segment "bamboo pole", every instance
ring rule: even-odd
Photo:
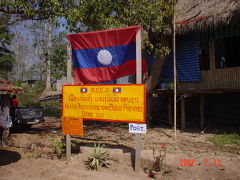
[[[176,44],[175,23],[176,20],[174,19],[176,18],[175,15],[175,3],[173,3],[173,8],[174,12],[173,17],[173,62],[174,70],[173,68],[174,76],[174,136],[176,140],[176,122],[177,108],[177,104],[176,106],[177,100],[176,101],[177,92],[177,84],[176,86],[177,80],[177,76],[176,61]]]

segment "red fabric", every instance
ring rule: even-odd
[[[18,108],[19,104],[19,101],[16,99],[11,99],[12,107],[17,108]]]
[[[191,22],[200,21],[205,19],[209,17],[210,16],[204,16],[200,17],[193,19],[185,21],[177,22],[175,23],[176,25],[181,24],[186,24]]]
[[[135,74],[136,72],[136,60],[130,60],[120,66],[115,66],[99,68],[74,68],[75,79],[75,83],[77,84],[82,83],[96,83],[100,82],[109,81],[120,78],[121,77]],[[145,73],[147,68],[146,69],[146,64],[144,59],[142,62],[142,72]],[[91,79],[91,81],[88,80]]]
[[[136,74],[136,52],[135,47],[133,51],[133,47],[129,45],[136,41],[136,36],[141,26],[134,26],[130,27],[117,29],[112,29],[101,31],[74,34],[66,35],[72,47],[73,51],[74,66],[75,78],[75,83],[95,83],[109,81],[117,79],[124,76]],[[112,60],[111,64],[104,64],[100,62],[98,58],[98,54],[102,50],[107,50],[111,55]],[[143,60],[143,68],[142,72],[146,72],[146,64]],[[116,47],[120,47],[121,46],[126,46],[127,50],[122,48],[117,49]]]
[[[140,28],[140,26],[131,26],[133,27],[114,29],[107,30],[82,33],[66,35],[72,47],[72,49],[86,49],[99,48],[115,46],[123,45],[127,45],[132,42],[136,42],[136,35],[138,31]]]

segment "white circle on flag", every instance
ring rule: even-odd
[[[100,63],[104,65],[109,65],[112,61],[112,57],[111,53],[107,50],[100,50],[98,53],[97,58]]]

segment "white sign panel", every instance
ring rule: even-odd
[[[146,128],[146,124],[141,124],[129,123],[129,132],[132,133],[141,133],[146,134],[147,129]]]

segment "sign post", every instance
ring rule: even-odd
[[[72,66],[71,48],[69,44],[67,46],[67,51],[68,55],[67,60],[67,84],[71,84],[71,80]],[[71,156],[71,138],[69,134],[67,134],[66,137],[66,156],[67,164],[70,160]]]
[[[137,84],[141,84],[142,82],[142,64],[141,47],[141,28],[140,28],[136,36],[136,82]],[[141,167],[140,167],[141,149],[141,135],[137,133],[136,135],[135,142],[135,171],[136,173],[140,172]]]

